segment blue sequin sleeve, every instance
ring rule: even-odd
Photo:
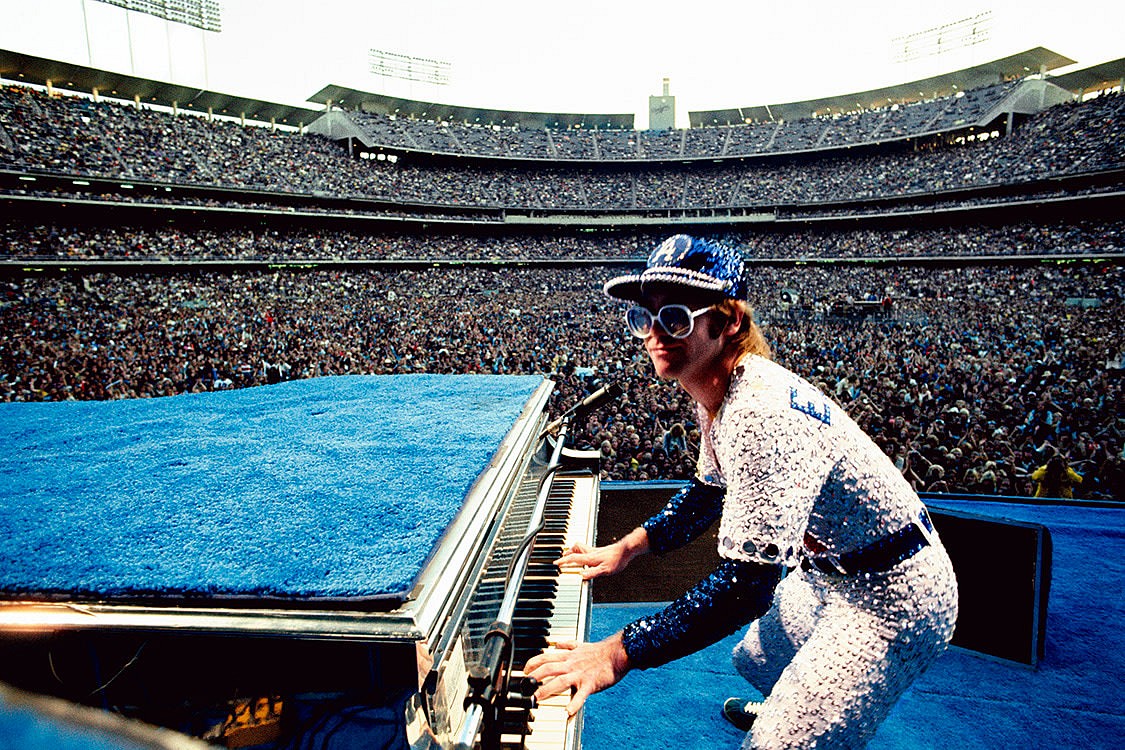
[[[683,546],[699,536],[721,515],[725,488],[704,483],[697,478],[692,478],[691,482],[669,500],[665,507],[642,524],[648,535],[649,550],[657,554],[662,554]]]
[[[698,651],[729,635],[747,623],[762,616],[771,606],[773,591],[781,579],[781,567],[737,560],[726,560],[709,576],[661,611],[632,622],[623,629],[623,642],[631,667],[645,669],[660,665]]]

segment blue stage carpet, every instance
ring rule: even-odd
[[[0,405],[0,596],[132,599],[152,597],[192,598],[271,597],[296,600],[398,597],[409,591],[422,566],[542,379],[537,377],[419,375],[322,378],[227,392],[111,402],[13,403]]]
[[[1125,672],[1125,598],[1125,509],[934,502],[935,507],[1043,524],[1049,528],[1054,545],[1053,578],[1050,591],[1045,657],[1037,670],[956,649],[951,650],[907,692],[869,746],[873,750],[995,750],[999,748],[1111,750],[1125,746],[1125,706],[1121,701],[1121,677]],[[728,695],[748,695],[746,683],[735,673],[728,657],[737,639],[736,635],[702,652],[659,669],[629,674],[621,684],[589,699],[584,736],[586,750],[640,747],[648,749],[737,748],[742,735],[719,718],[719,706]],[[659,605],[598,605],[594,610],[592,638],[601,638]]]

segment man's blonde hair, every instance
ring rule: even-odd
[[[715,311],[728,318],[734,318],[739,310],[743,315],[742,322],[737,333],[728,340],[727,344],[734,352],[737,359],[748,353],[759,355],[767,359],[771,358],[771,349],[760,329],[753,318],[753,307],[745,300],[724,299],[713,307]]]

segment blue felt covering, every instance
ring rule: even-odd
[[[1050,594],[1045,657],[1037,670],[958,649],[950,650],[907,691],[869,745],[869,750],[994,750],[998,748],[1075,748],[1115,750],[1125,742],[1125,708],[1121,701],[1121,675],[1125,673],[1125,546],[1125,509],[1111,509],[933,501],[933,507],[1046,525],[1050,530],[1053,546],[1053,573]],[[587,749],[642,747],[653,749],[738,748],[742,736],[718,714],[723,700],[730,695],[755,696],[731,665],[730,653],[739,636],[733,636],[704,651],[661,668],[630,674],[618,685],[589,699],[583,740]],[[593,615],[592,638],[604,637],[660,605],[596,605]]]
[[[537,377],[416,375],[320,378],[227,392],[111,402],[0,404],[0,595],[123,598],[158,596],[186,597],[379,598],[407,593],[477,477],[487,465],[542,379]]]

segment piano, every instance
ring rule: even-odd
[[[591,605],[590,585],[575,571],[560,571],[552,562],[573,542],[594,543],[599,492],[600,453],[566,448],[567,424],[547,423],[546,406],[554,384],[544,380],[527,401],[490,462],[475,479],[455,517],[425,561],[410,590],[400,599],[308,602],[244,599],[161,601],[7,596],[0,600],[0,685],[93,707],[226,747],[288,747],[318,740],[332,747],[391,747],[415,750],[459,750],[525,747],[531,750],[574,750],[581,746],[582,712],[569,718],[562,698],[534,705],[534,686],[519,670],[529,657],[557,642],[587,638]]]

